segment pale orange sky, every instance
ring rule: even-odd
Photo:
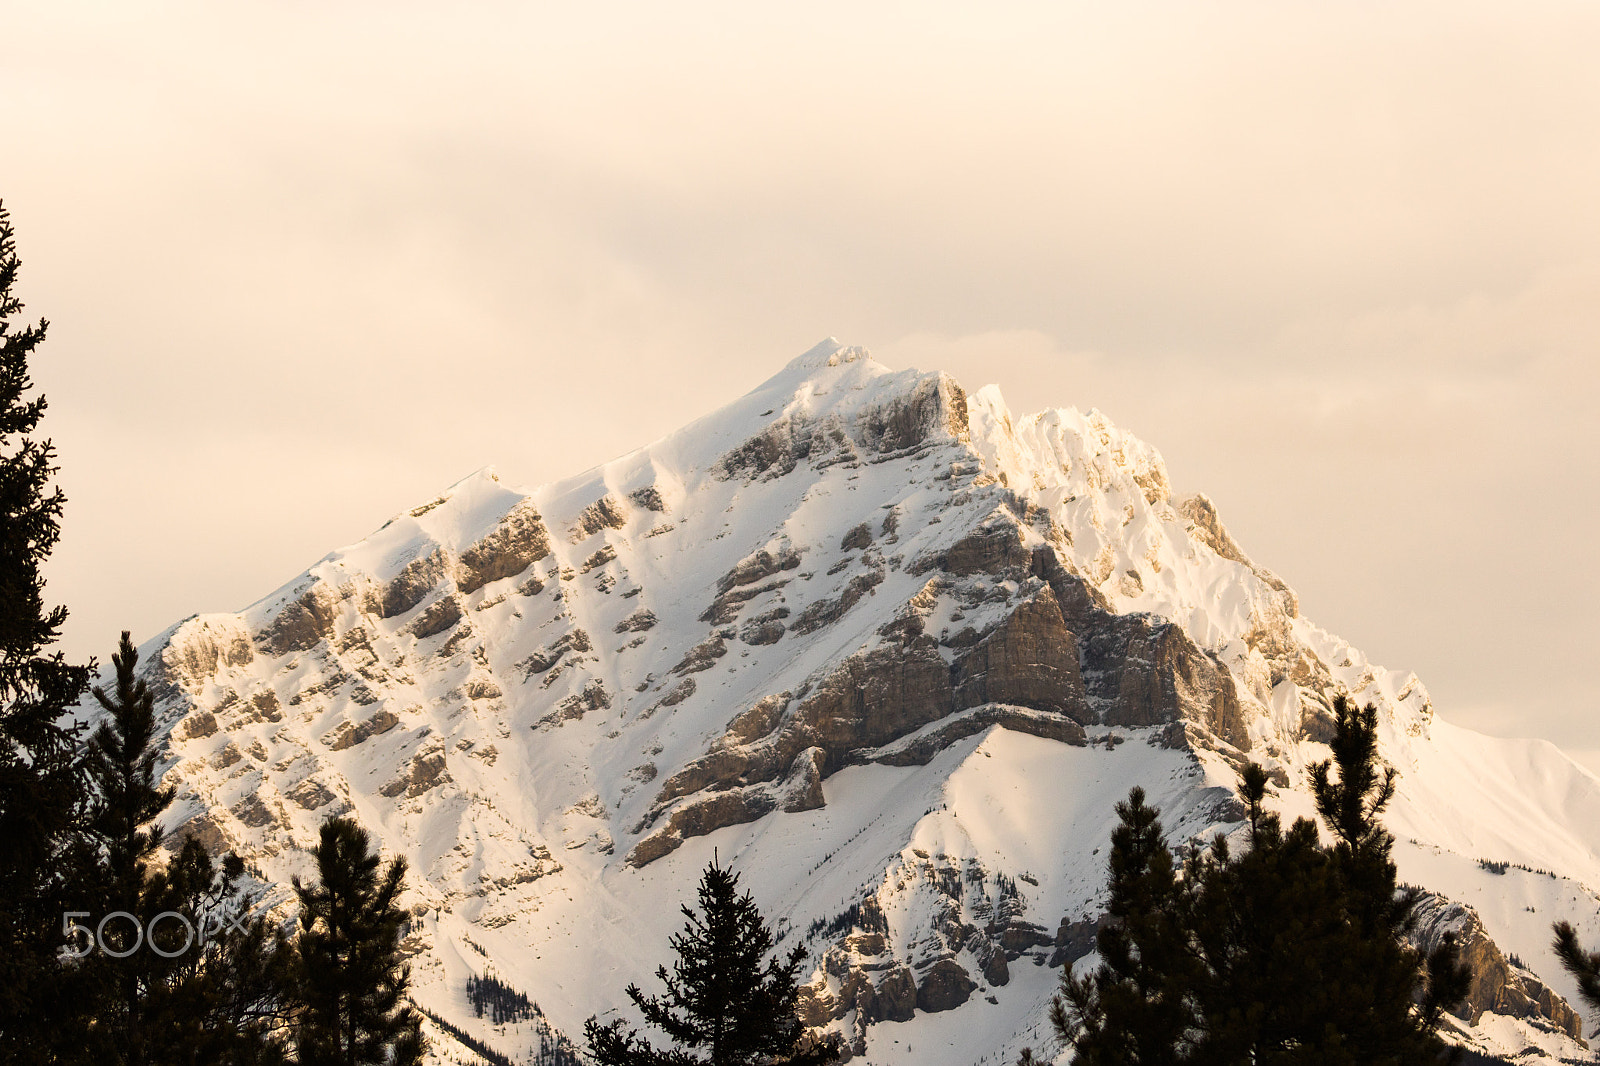
[[[826,334],[869,347],[884,363],[946,368],[970,389],[996,380],[1015,410],[1092,405],[1162,449],[1178,489],[1208,492],[1246,550],[1298,589],[1306,614],[1391,666],[1417,670],[1446,718],[1490,733],[1545,736],[1573,749],[1598,750],[1596,489],[1600,371],[1600,6],[1579,3],[835,4],[12,3],[0,0],[0,189],[17,227],[27,313],[53,320],[37,365],[70,501],[50,591],[72,609],[67,649],[107,657],[122,627],[143,639],[190,612],[239,609],[338,547],[485,463],[525,485],[563,476],[630,449],[742,393]]]

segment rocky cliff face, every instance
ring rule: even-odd
[[[1242,553],[1205,497],[1174,497],[1159,454],[1092,411],[1013,418],[993,388],[969,395],[946,375],[887,371],[857,349],[823,344],[740,401],[655,444],[569,481],[522,493],[481,474],[391,522],[241,613],[188,619],[146,648],[166,729],[167,779],[184,790],[183,831],[246,854],[277,880],[304,870],[301,849],[328,815],[353,811],[415,870],[419,997],[459,1025],[458,985],[491,962],[570,1030],[653,969],[695,874],[714,848],[739,862],[770,909],[813,952],[807,1019],[842,1029],[870,1060],[878,1023],[995,1009],[1001,1042],[1026,1043],[1053,981],[1014,978],[1077,960],[1093,937],[1112,802],[1142,782],[1179,838],[1236,824],[1235,770],[1247,756],[1268,766],[1286,812],[1303,805],[1306,766],[1325,755],[1331,701],[1340,693],[1380,705],[1389,754],[1414,786],[1400,812],[1426,840],[1434,712],[1419,682],[1387,672],[1301,617],[1294,593]],[[1545,1021],[1576,1037],[1556,993],[1520,972],[1501,985],[1523,994],[1482,997],[1482,1012]],[[1600,876],[1588,839],[1560,852],[1575,877]],[[1585,782],[1574,794],[1600,814],[1600,790]]]

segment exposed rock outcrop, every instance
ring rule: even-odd
[[[460,601],[454,595],[446,595],[422,611],[409,627],[410,632],[419,639],[425,639],[436,635],[454,627],[464,617]]]
[[[958,665],[954,696],[955,710],[987,703],[1005,703],[1062,713],[1082,723],[1092,720],[1079,667],[1077,640],[1067,628],[1051,589],[1047,586],[1012,612],[1005,622],[981,641]]]
[[[1238,692],[1229,671],[1196,646],[1183,629],[1170,623],[1152,624],[1142,616],[1121,617],[1098,633],[1086,653],[1086,675],[1092,668],[1103,696],[1111,699],[1102,721],[1111,725],[1146,726],[1181,720],[1194,723],[1242,752],[1251,747]]]
[[[521,574],[531,564],[549,556],[549,534],[540,516],[530,500],[523,499],[510,509],[490,533],[461,553],[457,583],[462,594],[470,594],[488,583]]]
[[[277,615],[256,637],[257,646],[268,656],[281,656],[292,652],[309,650],[333,633],[338,611],[338,596],[319,580],[282,608]]]
[[[408,563],[398,575],[380,588],[368,594],[367,609],[382,618],[391,618],[407,612],[421,604],[448,574],[448,560],[443,548],[437,548],[430,553]]]
[[[1562,999],[1527,970],[1510,964],[1485,929],[1479,916],[1471,907],[1432,893],[1425,893],[1417,907],[1417,925],[1411,940],[1424,955],[1439,945],[1447,932],[1455,936],[1462,961],[1470,967],[1473,977],[1468,996],[1459,1009],[1459,1016],[1474,1025],[1485,1011],[1518,1018],[1542,1021],[1576,1039],[1582,1038],[1582,1018]]]
[[[627,513],[626,506],[611,495],[606,495],[588,506],[580,515],[573,528],[572,537],[574,541],[584,540],[603,529],[623,529],[627,523]]]
[[[931,1013],[952,1009],[965,1003],[977,986],[965,969],[953,959],[945,958],[937,961],[923,974],[917,990],[916,1005],[920,1010]]]

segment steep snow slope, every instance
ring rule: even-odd
[[[1438,901],[1437,925],[1469,932],[1486,973],[1461,1039],[1512,1052],[1518,1040],[1570,1051],[1577,1019],[1553,994],[1573,991],[1544,946],[1550,922],[1565,916],[1600,941],[1594,885],[1600,884],[1600,782],[1548,745],[1483,738],[1438,721],[1420,681],[1388,672],[1302,617],[1293,591],[1239,550],[1205,497],[1174,499],[1159,453],[1100,416],[1062,409],[1016,419],[992,386],[970,396],[945,374],[890,370],[830,340],[801,356],[751,394],[651,445],[577,477],[524,493],[483,471],[339,552],[241,613],[190,618],[146,647],[168,732],[168,779],[183,788],[182,829],[246,855],[279,884],[307,868],[302,849],[329,815],[351,810],[412,867],[418,1000],[445,1019],[506,1046],[538,1040],[530,1024],[491,1033],[466,1007],[465,977],[490,969],[537,1000],[553,1025],[569,1033],[616,1006],[630,980],[648,985],[699,871],[716,849],[813,960],[807,1020],[843,1030],[865,1061],[967,1064],[1045,1044],[1043,1013],[1062,964],[1088,965],[1114,803],[1136,782],[1153,795],[1175,840],[1237,826],[1236,769],[1248,757],[1269,767],[1285,813],[1309,813],[1305,768],[1327,755],[1330,703],[1340,692],[1380,705],[1386,756],[1403,774],[1391,819],[1403,875],[1477,914]],[[1496,943],[1533,969],[1511,967]]]

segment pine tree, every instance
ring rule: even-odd
[[[113,660],[116,682],[111,695],[97,686],[92,693],[107,714],[90,739],[88,763],[96,794],[91,831],[102,857],[94,915],[131,914],[98,927],[100,949],[86,960],[86,968],[98,978],[95,1012],[99,1059],[128,1066],[272,1062],[278,1055],[274,1034],[283,962],[289,956],[264,917],[240,919],[235,896],[244,865],[231,854],[219,865],[192,836],[165,862],[164,834],[157,820],[175,798],[175,788],[157,786],[154,699],[145,682],[137,678],[137,651],[125,631]]]
[[[315,854],[320,884],[309,887],[294,881],[301,907],[296,970],[292,997],[297,1014],[294,1037],[298,1066],[415,1066],[426,1047],[420,1031],[421,1016],[404,1002],[410,971],[400,960],[399,943],[408,918],[396,902],[403,886],[406,861],[397,857],[380,873],[380,857],[372,850],[369,835],[351,818],[332,818],[323,825]]]
[[[1331,1003],[1357,1063],[1412,1063],[1441,1056],[1444,1046],[1433,1033],[1445,1011],[1466,996],[1471,974],[1459,964],[1455,942],[1449,937],[1425,960],[1406,942],[1415,927],[1419,888],[1400,888],[1391,854],[1394,841],[1380,820],[1395,792],[1397,773],[1382,764],[1377,751],[1377,709],[1371,704],[1358,708],[1341,695],[1335,701],[1336,733],[1330,744],[1334,758],[1311,767],[1312,789],[1320,816],[1338,839],[1331,852],[1343,889],[1349,923],[1356,934],[1344,951],[1344,980],[1334,989],[1340,996]],[[1330,776],[1337,767],[1337,782]]]
[[[598,1066],[772,1066],[821,1066],[836,1061],[840,1053],[836,1040],[810,1041],[796,1012],[799,970],[806,953],[798,944],[785,961],[772,954],[774,941],[750,893],[738,894],[738,874],[712,863],[705,869],[698,891],[700,913],[684,905],[687,922],[683,932],[670,938],[669,945],[678,957],[671,972],[660,966],[656,976],[667,987],[665,996],[647,996],[634,984],[625,991],[649,1024],[665,1032],[679,1048],[658,1050],[619,1019],[603,1026],[591,1017],[584,1028],[591,1055]]]
[[[57,960],[67,943],[64,922],[86,854],[82,846],[84,775],[77,732],[62,721],[88,687],[91,666],[68,664],[60,653],[48,653],[67,616],[65,607],[46,608],[41,567],[57,542],[64,495],[49,483],[56,470],[51,443],[33,438],[46,408],[44,397],[30,394],[29,358],[46,335],[47,322],[13,328],[23,306],[13,291],[19,268],[10,216],[0,203],[0,901],[0,1056],[0,1063],[70,1060],[81,1048],[81,971]]]
[[[1082,1066],[1116,1063],[1162,1064],[1179,1062],[1186,1035],[1197,1023],[1191,993],[1200,976],[1188,943],[1187,920],[1192,904],[1189,886],[1180,882],[1155,809],[1146,805],[1144,791],[1136,786],[1116,809],[1121,824],[1113,831],[1109,865],[1109,920],[1096,940],[1103,963],[1094,973],[1077,980],[1064,972],[1062,996],[1052,1005],[1052,1026],[1071,1041]]]
[[[1391,839],[1378,820],[1394,792],[1395,775],[1378,763],[1375,708],[1356,710],[1339,700],[1332,761],[1312,768],[1313,792],[1337,842],[1325,848],[1313,823],[1301,818],[1288,830],[1263,806],[1268,775],[1253,763],[1242,771],[1240,794],[1247,804],[1249,850],[1235,855],[1221,834],[1206,848],[1188,847],[1179,874],[1141,789],[1121,805],[1110,858],[1110,918],[1097,939],[1102,962],[1095,972],[1077,980],[1066,974],[1052,1016],[1057,1035],[1073,1047],[1081,1064],[1226,1064],[1356,1066],[1444,1061],[1445,1047],[1433,1033],[1445,1009],[1463,999],[1471,979],[1449,938],[1424,961],[1404,940],[1414,926],[1415,891],[1397,889]]]
[[[149,1060],[168,1066],[281,1066],[285,1061],[285,1042],[295,953],[281,930],[265,914],[249,916],[239,892],[245,865],[231,853],[218,863],[192,835],[165,868],[154,874],[147,891],[157,906],[191,917],[197,936],[190,949],[177,954],[152,993],[149,1015],[155,1050]],[[160,932],[175,940],[178,930],[162,926]],[[179,945],[167,944],[164,949],[173,952]]]
[[[104,852],[99,904],[89,916],[107,918],[98,928],[99,950],[91,955],[87,966],[103,978],[102,1000],[96,1012],[98,1025],[108,1039],[104,1053],[115,1062],[139,1066],[159,1060],[163,1031],[173,1024],[156,1005],[173,962],[163,952],[176,950],[184,928],[169,919],[165,927],[156,924],[154,936],[172,943],[143,943],[153,918],[168,909],[166,895],[151,884],[150,867],[162,844],[163,831],[154,821],[171,803],[176,790],[156,785],[153,699],[145,683],[136,677],[137,653],[126,630],[113,660],[115,671],[114,696],[97,686],[92,693],[107,714],[89,740],[88,766],[98,799],[90,828]]]
[[[219,864],[192,836],[165,862],[165,835],[156,820],[172,803],[177,789],[158,786],[155,771],[155,698],[138,675],[139,654],[126,631],[112,661],[117,672],[113,693],[94,687],[94,697],[107,714],[90,739],[88,766],[97,791],[90,831],[101,855],[98,902],[90,916],[131,915],[99,927],[99,948],[85,964],[99,979],[94,1013],[101,1061],[134,1065],[269,1063],[282,1059],[275,1034],[280,1024],[285,943],[264,917],[241,917],[237,891],[244,865],[230,854]]]

